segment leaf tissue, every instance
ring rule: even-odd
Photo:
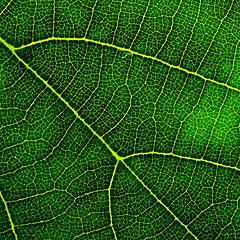
[[[235,240],[240,239],[240,43],[240,0],[40,0],[1,0],[0,7],[0,192],[0,239],[15,240],[45,239],[58,240],[103,239],[170,240]]]

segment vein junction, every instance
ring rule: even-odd
[[[206,81],[209,81],[219,85],[221,85],[234,90],[240,92],[240,90],[236,88],[229,86],[226,84],[217,82],[214,80],[206,78],[195,72],[191,72],[178,66],[172,65],[154,57],[135,52],[129,49],[119,47],[112,44],[104,43],[92,40],[85,38],[59,38],[54,37],[31,43],[27,45],[17,48],[14,47],[1,38],[0,40],[8,49],[12,51],[13,55],[28,69],[36,75],[58,98],[75,114],[77,118],[81,120],[84,125],[88,127],[88,128],[108,149],[117,160],[117,164],[120,160],[124,165],[150,193],[182,226],[184,226],[188,233],[192,235],[196,239],[198,238],[189,230],[188,226],[183,223],[162,201],[157,198],[157,197],[148,187],[131,169],[124,160],[136,156],[154,154],[167,156],[168,155],[174,156],[176,157],[183,158],[196,161],[201,161],[206,163],[213,164],[218,166],[232,169],[240,171],[237,167],[228,166],[221,164],[202,159],[198,159],[189,157],[180,156],[173,153],[161,153],[157,152],[137,153],[124,157],[119,156],[107,143],[102,136],[99,135],[78,113],[61,95],[57,93],[53,87],[45,80],[33,69],[23,60],[19,57],[16,51],[21,49],[35,45],[41,43],[54,40],[77,41],[81,41],[90,42],[104,46],[115,48],[119,50],[128,52],[132,54],[147,58],[149,58],[162,63],[172,68],[178,69],[190,74],[200,77]],[[11,223],[13,232],[15,233],[14,226],[11,220],[11,216],[5,203],[6,209],[8,213],[9,219]],[[109,187],[109,193],[110,191],[111,183]],[[112,177],[111,182],[112,184],[113,179]],[[113,232],[115,232],[112,225]],[[108,197],[110,198],[110,192]],[[116,239],[116,235],[114,233],[115,237]],[[115,167],[116,170],[117,165]],[[1,197],[3,199],[2,194]]]

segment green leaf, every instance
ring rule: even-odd
[[[239,124],[240,120],[240,46],[240,0],[215,1],[211,0],[192,1],[188,0],[138,0],[107,1],[89,0],[32,0],[2,0],[0,8],[0,62],[1,66],[0,83],[0,239],[119,239],[211,239],[240,239],[240,148]]]

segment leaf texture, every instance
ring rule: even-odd
[[[116,239],[186,239],[210,239],[240,239],[240,211],[239,207],[240,191],[240,137],[239,133],[240,115],[240,48],[240,0],[215,1],[211,0],[119,0],[81,0],[2,0],[0,7],[0,80],[0,239]]]

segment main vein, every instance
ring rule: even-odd
[[[23,64],[25,65],[25,67],[35,74],[35,76],[41,80],[61,101],[65,103],[70,110],[80,119],[97,138],[101,140],[101,141],[108,149],[117,160],[117,162],[121,161],[140,182],[150,193],[151,195],[155,197],[159,203],[161,203],[166,210],[183,226],[184,226],[187,231],[188,232],[196,239],[198,238],[188,229],[187,225],[186,225],[182,222],[180,220],[166,205],[161,202],[157,197],[138,177],[130,168],[124,161],[124,157],[120,157],[105,141],[88,123],[86,123],[84,119],[80,117],[80,116],[76,110],[58,93],[55,90],[49,83],[45,80],[33,69],[23,60],[19,57],[15,50],[17,49],[13,47],[0,37],[0,40],[8,49],[12,51],[13,55]],[[7,209],[8,213],[10,212]],[[12,226],[14,226],[13,224],[12,222]],[[115,170],[114,173],[112,174],[115,174]],[[9,216],[10,218],[10,213]],[[116,239],[116,234],[115,237]]]
[[[34,45],[50,41],[82,41],[94,43],[100,45],[109,47],[117,49],[121,51],[125,51],[135,55],[154,60],[170,67],[171,68],[177,69],[192,75],[194,75],[201,78],[206,81],[209,81],[214,83],[228,88],[234,90],[240,93],[240,89],[227,85],[229,84],[218,82],[215,80],[208,78],[207,78],[200,74],[196,72],[190,71],[186,69],[179,66],[173,65],[169,63],[155,57],[137,52],[127,48],[120,47],[116,45],[108,43],[106,43],[90,39],[84,37],[82,38],[67,38],[55,37],[51,37],[49,38],[33,42],[30,43],[26,45],[22,45],[21,47],[14,47],[11,45],[12,50],[16,51],[17,50],[23,49],[27,47],[34,46]],[[2,43],[5,40],[1,39]]]

